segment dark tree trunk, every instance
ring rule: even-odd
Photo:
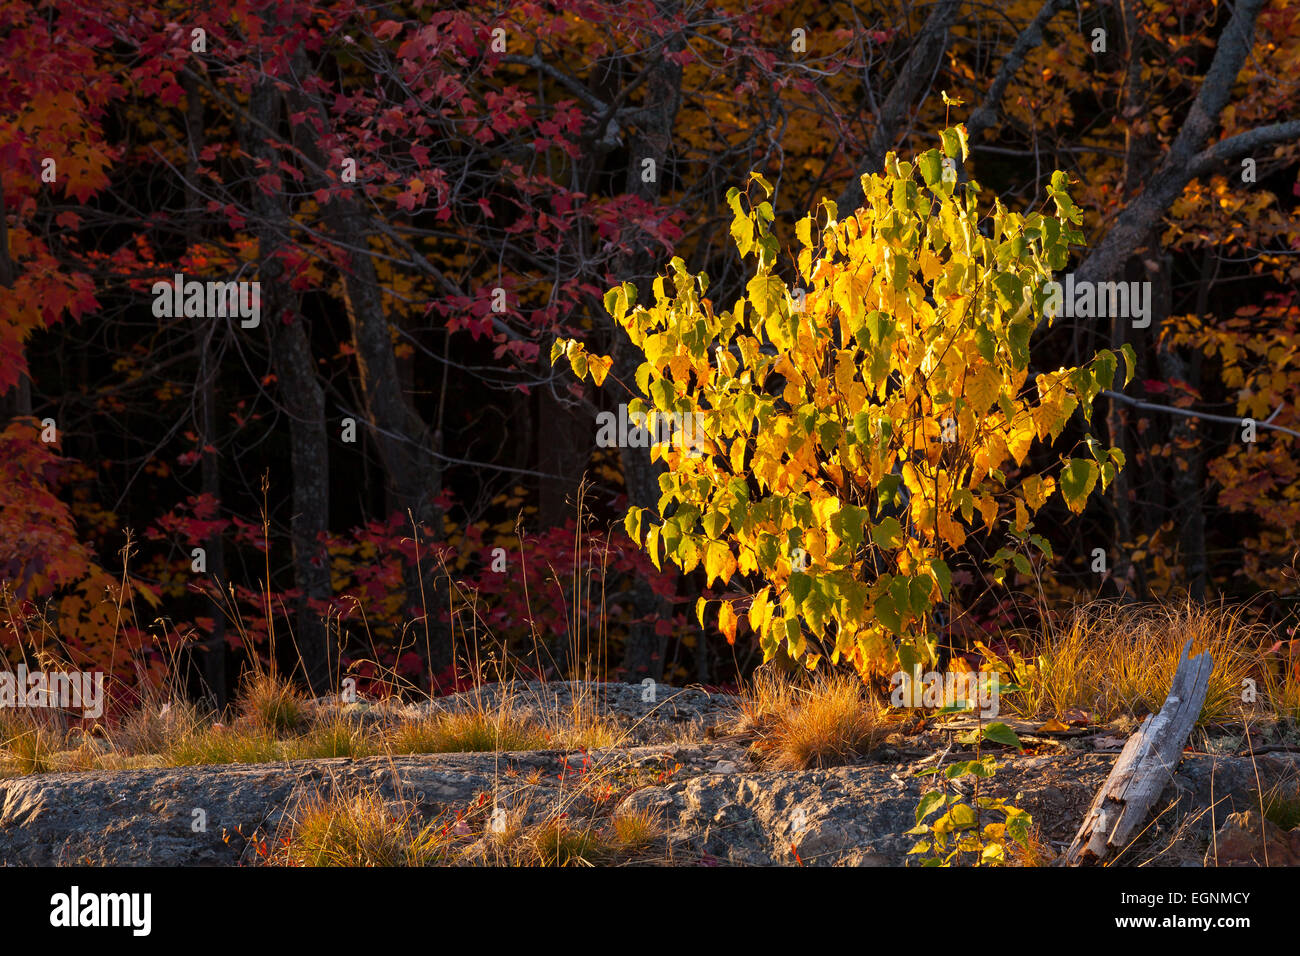
[[[1175,522],[1179,528],[1181,555],[1189,598],[1198,601],[1205,601],[1208,575],[1205,539],[1205,475],[1203,442],[1196,419],[1176,415],[1170,427],[1170,445],[1174,453],[1170,463],[1170,484],[1174,492]],[[1194,392],[1199,390],[1202,360],[1201,352],[1193,351],[1189,361],[1163,341],[1157,354],[1162,378],[1173,387],[1175,382],[1186,382]],[[1209,269],[1213,253],[1206,247],[1195,307],[1195,314],[1204,315],[1208,307],[1208,295],[1211,284]]]
[[[322,616],[311,608],[310,601],[326,601],[331,595],[330,568],[323,538],[328,529],[329,456],[323,393],[317,378],[306,327],[281,283],[282,266],[275,254],[289,226],[289,216],[280,199],[255,191],[258,220],[254,227],[259,241],[259,275],[262,285],[262,320],[268,331],[278,383],[278,394],[289,419],[293,481],[291,531],[295,583],[300,595],[297,603],[295,643],[301,660],[302,676],[314,694],[325,693],[330,686],[330,658],[327,626]],[[244,149],[253,157],[273,156],[264,140],[278,122],[278,98],[270,81],[253,88],[248,111],[256,123],[245,131]]]
[[[433,434],[401,387],[390,324],[383,308],[380,283],[366,243],[373,231],[360,204],[348,194],[336,192],[324,207],[324,217],[342,252],[345,303],[356,357],[368,436],[379,457],[385,477],[385,497],[389,516],[397,512],[413,525],[410,532],[423,543],[442,534],[442,518],[435,502],[441,491],[441,474],[435,454],[440,436]],[[422,552],[420,569],[408,565],[405,577],[408,612],[416,615],[423,625],[430,672],[441,671],[454,661],[451,628],[437,618],[448,604],[448,581]],[[325,170],[327,161],[308,125],[297,129],[296,143],[316,169]],[[295,112],[313,112],[327,125],[327,115],[299,93],[289,93]],[[309,71],[304,54],[295,54],[295,67],[304,74]],[[328,188],[337,184],[316,176],[318,188]]]
[[[630,160],[625,191],[651,201],[657,200],[669,168],[673,129],[681,98],[682,67],[663,57],[648,68],[651,74],[646,83],[645,120],[630,138]],[[636,580],[630,600],[637,620],[630,629],[622,664],[625,679],[635,682],[647,678],[662,679],[667,638],[655,632],[658,621],[671,619],[672,603],[654,593],[648,581]],[[658,477],[664,465],[652,462],[647,448],[623,448],[620,455],[629,503],[657,514],[660,495]],[[638,301],[646,301],[655,266],[653,251],[638,237],[632,240],[633,250],[616,263],[619,278],[637,283],[639,291]],[[613,374],[625,382],[634,382],[636,367],[643,361],[621,329],[614,329]],[[656,5],[664,23],[672,22],[678,6],[677,0],[660,0]],[[651,183],[643,179],[643,160],[653,159],[656,176]],[[668,51],[678,52],[685,43],[679,34],[666,39],[665,45]]]
[[[591,457],[594,440],[594,424],[588,410],[563,402],[546,386],[535,391],[537,398],[534,408],[538,469],[544,476],[538,479],[540,501],[538,519],[543,527],[563,526],[568,519],[576,516],[576,491]]]
[[[220,465],[218,455],[217,412],[217,370],[211,360],[211,344],[217,331],[211,319],[198,318],[194,320],[193,339],[198,363],[194,395],[196,427],[200,440],[200,492],[221,503]],[[213,621],[212,630],[201,646],[203,682],[218,711],[224,711],[229,699],[229,684],[227,675],[226,608],[218,595],[227,585],[224,540],[220,534],[214,534],[202,542],[212,593],[207,601],[208,613]],[[187,101],[187,119],[189,146],[186,171],[187,242],[193,248],[199,240],[197,225],[201,202],[197,184],[199,155],[205,147],[204,110],[199,84],[194,74],[187,71],[182,79]]]

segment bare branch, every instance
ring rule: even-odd
[[[919,97],[927,81],[935,71],[948,44],[948,32],[960,4],[955,0],[941,0],[930,15],[922,29],[880,110],[875,128],[871,135],[859,173],[852,178],[838,198],[837,207],[841,217],[849,215],[860,206],[864,198],[860,178],[883,168],[885,155],[896,139],[906,117]]]
[[[1201,152],[1229,99],[1234,81],[1252,48],[1256,17],[1269,0],[1239,0],[1231,19],[1219,38],[1215,56],[1178,135],[1145,190],[1125,207],[1103,239],[1076,271],[1076,281],[1104,281],[1117,276],[1149,231],[1197,173],[1207,171],[1217,161],[1225,160],[1234,147],[1223,148],[1239,136]],[[1282,123],[1252,131],[1259,137],[1248,141],[1256,147],[1273,141],[1262,135],[1267,131],[1278,138],[1295,124]]]
[[[969,139],[974,142],[979,135],[997,121],[1000,115],[1002,97],[1009,82],[1022,65],[1028,52],[1041,44],[1043,39],[1043,28],[1057,13],[1071,5],[1071,0],[1045,0],[1042,7],[1030,23],[1019,35],[980,105],[969,118],[967,125]]]
[[[1145,402],[1111,390],[1103,390],[1099,394],[1113,400],[1122,402],[1140,410],[1154,411],[1192,418],[1244,426],[1247,421],[1254,421],[1256,428],[1277,431],[1300,439],[1300,432],[1271,423],[1281,411],[1281,406],[1266,419],[1262,421],[1213,414],[1182,408]]]

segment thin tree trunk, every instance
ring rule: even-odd
[[[323,538],[328,529],[329,459],[324,396],[318,380],[305,324],[284,291],[282,265],[276,254],[291,221],[281,199],[254,191],[258,217],[255,227],[259,245],[259,276],[262,282],[262,324],[268,329],[279,388],[277,392],[289,419],[293,480],[291,530],[295,582],[298,592],[295,641],[301,658],[302,676],[314,694],[324,693],[330,686],[329,636],[324,618],[310,606],[312,601],[327,601],[331,595],[330,568]],[[278,97],[270,81],[258,84],[251,93],[249,110],[257,125],[245,133],[244,150],[253,157],[273,156],[264,131],[275,128],[278,120]]]
[[[629,143],[631,155],[625,191],[652,202],[658,199],[663,179],[668,175],[674,123],[681,100],[682,67],[665,57],[647,68],[652,72],[646,84],[646,122],[637,128]],[[672,603],[655,594],[648,581],[638,580],[633,584],[631,602],[636,620],[629,632],[622,665],[625,679],[635,682],[648,677],[658,680],[663,677],[667,636],[657,633],[657,622],[671,620]],[[629,503],[656,513],[661,492],[657,481],[664,465],[651,461],[648,448],[622,448],[620,455]],[[648,298],[648,281],[656,271],[652,250],[637,239],[631,253],[620,257],[616,265],[618,275],[639,285],[639,301]],[[621,331],[615,329],[614,373],[622,382],[634,382],[636,369],[643,359]],[[672,22],[679,0],[660,0],[656,5],[663,22]],[[645,182],[643,161],[653,159],[656,174],[653,182]],[[675,35],[665,45],[675,53],[685,45],[681,35]]]
[[[220,467],[217,449],[218,441],[216,414],[217,396],[217,371],[210,361],[210,347],[215,331],[211,319],[195,318],[192,333],[198,364],[194,396],[196,421],[200,448],[200,492],[220,504],[221,500]],[[211,632],[202,645],[202,670],[204,683],[218,710],[223,711],[228,703],[229,691],[227,672],[226,610],[218,595],[227,585],[224,541],[220,533],[214,533],[202,542],[210,585],[216,591],[208,599],[208,612],[213,622]],[[199,240],[197,225],[201,199],[197,188],[198,158],[205,146],[204,108],[197,78],[188,71],[181,77],[187,100],[187,123],[190,148],[186,168],[187,244],[192,250]]]
[[[1205,483],[1203,441],[1194,418],[1178,416],[1170,426],[1170,445],[1175,453],[1170,459],[1171,481],[1176,511],[1175,520],[1179,525],[1181,554],[1189,598],[1203,602],[1206,596],[1208,572],[1206,555],[1204,497]],[[1190,362],[1163,341],[1158,350],[1159,367],[1166,382],[1172,386],[1175,381],[1185,382],[1194,391],[1199,390],[1201,374],[1201,353],[1193,351]],[[1213,253],[1208,247],[1205,251],[1195,309],[1196,314],[1203,316],[1207,310],[1210,284],[1209,269]]]
[[[345,192],[335,191],[323,210],[326,225],[338,239],[342,251],[345,304],[358,368],[367,430],[385,473],[387,509],[415,523],[412,532],[422,543],[442,536],[442,515],[435,502],[441,491],[441,473],[435,454],[438,441],[401,388],[390,323],[383,307],[380,282],[365,243],[372,230],[359,203]],[[430,672],[439,672],[454,662],[451,627],[437,618],[448,602],[448,581],[424,554],[419,571],[412,564],[405,569],[407,611],[417,616],[424,625]],[[325,169],[328,163],[308,125],[301,125],[296,143],[317,169]],[[314,111],[324,125],[329,121],[323,110],[296,91],[288,93],[293,110],[302,113]],[[295,55],[295,68],[302,76],[311,72],[301,51]],[[338,185],[317,179],[320,189]]]
[[[536,402],[532,410],[537,438],[537,469],[545,476],[538,479],[540,496],[538,519],[542,527],[559,527],[576,515],[575,492],[591,457],[594,435],[591,416],[583,409],[575,409],[572,404],[560,401],[548,387],[536,390]]]

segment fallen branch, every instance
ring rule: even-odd
[[[1072,866],[1104,859],[1112,849],[1122,848],[1146,818],[1152,805],[1170,781],[1205,700],[1213,662],[1208,651],[1194,657],[1189,656],[1192,642],[1190,638],[1186,643],[1168,695],[1159,713],[1146,718],[1140,728],[1127,742],[1107,779],[1096,795],[1067,853],[1067,863]]]

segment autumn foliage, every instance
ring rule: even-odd
[[[977,182],[958,183],[954,163],[966,160],[965,130],[957,126],[912,164],[888,155],[884,175],[866,177],[864,206],[841,222],[832,201],[797,225],[796,296],[776,272],[780,249],[772,232],[771,186],[758,174],[749,180],[758,200],[731,189],[732,233],[742,256],[754,259],[754,274],[733,308],[716,313],[704,274],[692,277],[676,258],[671,277],[656,279],[654,306],[638,307],[630,284],[611,290],[606,303],[645,357],[635,376],[643,395],[631,410],[698,419],[699,439],[655,446],[669,466],[655,523],[634,507],[627,518],[628,533],[659,563],[662,553],[688,573],[702,564],[708,584],[752,574],[761,582],[746,615],[768,659],[782,651],[813,669],[822,657],[852,662],[863,674],[903,660],[933,661],[937,645],[930,610],[949,597],[952,573],[945,559],[977,526],[994,533],[1005,514],[1012,548],[1000,549],[993,562],[1019,559],[1042,537],[1032,534],[1032,517],[1055,492],[1078,513],[1095,486],[1108,487],[1124,457],[1086,437],[1084,457],[1064,456],[1054,475],[1023,468],[1034,441],[1055,442],[1077,409],[1087,421],[1095,395],[1112,385],[1118,357],[1104,350],[1085,366],[1029,376],[1029,338],[1042,317],[1046,281],[1066,262],[1068,245],[1082,239],[1063,173],[1052,175],[1053,215],[1009,213],[999,202],[982,223]],[[734,642],[739,618],[731,602],[722,601],[718,626]]]
[[[0,652],[11,665],[45,654],[145,683],[178,661],[195,691],[236,686],[240,670],[276,657],[287,672],[451,687],[489,645],[556,672],[576,633],[610,676],[729,682],[767,656],[852,660],[861,670],[942,644],[968,648],[1044,610],[1090,597],[1231,596],[1276,624],[1293,618],[1300,512],[1294,456],[1300,376],[1295,347],[1300,280],[1300,37],[1297,0],[1048,2],[809,5],[788,0],[363,3],[284,0],[0,2],[0,561],[6,598]],[[1096,265],[1105,251],[1104,279],[1152,282],[1152,324],[1042,320],[1042,280]],[[596,447],[597,417],[624,404],[662,415],[699,416],[703,454]],[[261,283],[261,323],[153,311],[151,289],[179,274],[196,281]],[[573,497],[584,475],[593,483],[581,521]],[[1241,440],[1244,416],[1261,423],[1257,442]],[[867,170],[865,204],[847,201]]]

